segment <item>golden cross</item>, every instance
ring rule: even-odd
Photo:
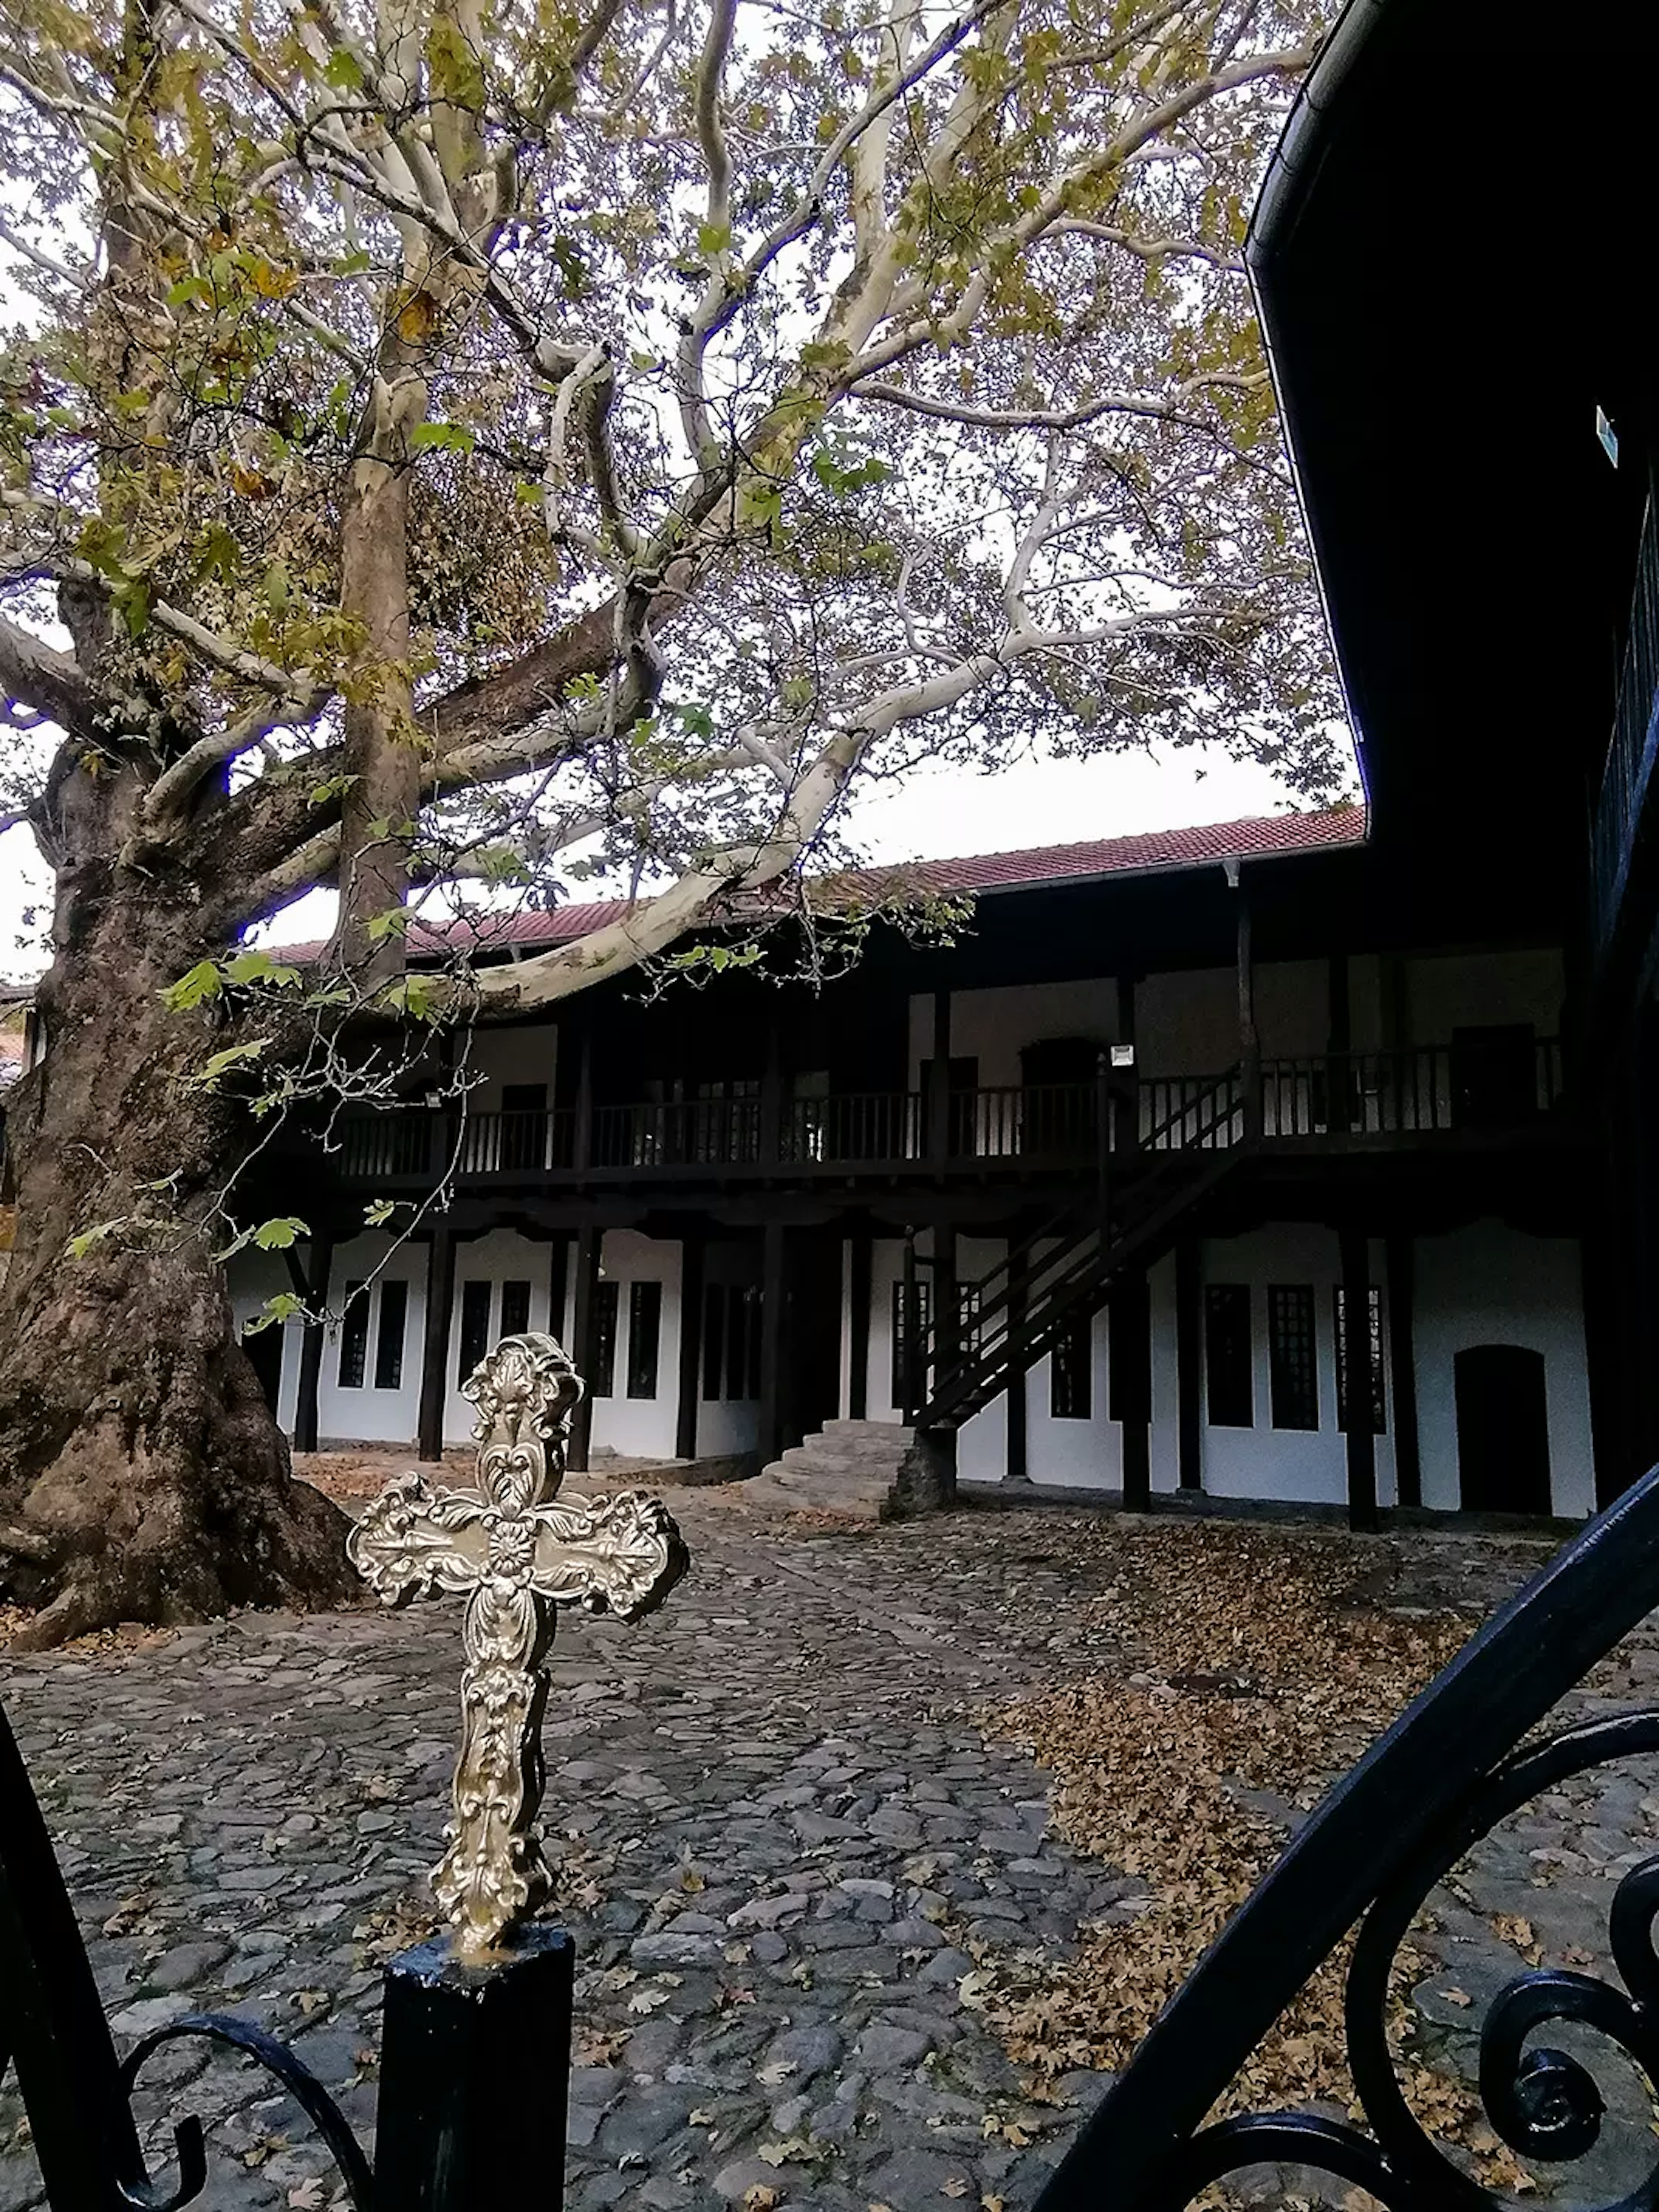
[[[532,1333],[503,1339],[462,1387],[477,1407],[478,1491],[434,1490],[420,1472],[395,1478],[351,1529],[349,1558],[383,1600],[397,1605],[442,1592],[465,1595],[461,1743],[455,1770],[447,1849],[434,1875],[434,1892],[454,1928],[457,1953],[475,1959],[488,1954],[545,1899],[552,1886],[536,1823],[544,1783],[540,1735],[549,1680],[544,1663],[561,1603],[636,1620],[661,1603],[690,1561],[678,1528],[662,1503],[640,1492],[556,1503],[571,1415],[585,1388],[554,1337]]]

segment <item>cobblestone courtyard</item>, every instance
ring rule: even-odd
[[[569,2163],[574,2208],[870,2207],[1027,2206],[1099,2083],[1086,2073],[1060,2076],[1060,2102],[1037,2101],[961,1987],[981,1955],[1032,1946],[1059,1960],[1089,1919],[1134,1913],[1143,1885],[1070,1850],[1051,1832],[1045,1776],[975,1724],[977,1711],[1036,1688],[1122,1667],[1108,1608],[1082,1605],[1099,1572],[1054,1513],[975,1513],[867,1532],[768,1522],[717,1492],[674,1496],[697,1563],[662,1613],[632,1629],[584,1620],[561,1627],[548,1719],[548,1836],[582,1960]],[[294,2041],[364,2132],[373,2121],[380,1959],[421,1931],[416,1879],[438,1855],[460,1653],[456,1607],[298,1620],[273,1615],[5,1664],[3,1695],[54,1832],[118,2041],[191,2008],[240,2011]],[[1530,1916],[1522,1949],[1600,1945],[1612,1875],[1653,1844],[1643,1783],[1619,1774],[1535,1812],[1523,1837],[1500,1840],[1443,1913],[1436,1947],[1446,1968],[1421,1999],[1450,2038],[1504,1961],[1500,1916]],[[250,2073],[183,2046],[153,2062],[145,2119],[159,2123],[175,2098],[210,2123],[210,2206],[323,2208],[335,2200],[301,2116]],[[1355,1571],[1390,1604],[1490,1603],[1542,1553],[1449,1534],[1353,1545]],[[9,2094],[0,2118],[0,2207],[35,2203],[34,2171]],[[1619,1686],[1640,1691],[1659,1671],[1644,1642]]]

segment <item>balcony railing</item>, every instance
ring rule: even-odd
[[[911,1091],[795,1097],[782,1103],[772,1127],[758,1096],[601,1106],[593,1112],[586,1147],[573,1110],[504,1113],[404,1109],[348,1121],[343,1136],[343,1174],[355,1182],[603,1175],[824,1171],[1088,1168],[1108,1146],[1145,1154],[1228,1150],[1257,1127],[1264,1139],[1410,1136],[1522,1127],[1555,1107],[1562,1092],[1559,1044],[1523,1037],[1471,1044],[1269,1060],[1261,1066],[1259,1103],[1245,1067],[1197,1077],[1148,1078],[1107,1094],[1097,1083],[984,1087],[951,1092],[937,1129],[925,1094]]]
[[[1595,943],[1605,952],[1613,936],[1629,882],[1631,865],[1659,752],[1659,514],[1650,498],[1641,537],[1630,626],[1616,702],[1611,742],[1592,826],[1592,878]]]

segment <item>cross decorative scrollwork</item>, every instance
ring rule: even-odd
[[[394,1605],[445,1592],[465,1595],[461,1743],[454,1776],[448,1846],[433,1880],[462,1957],[484,1957],[544,1900],[552,1887],[537,1826],[544,1778],[539,1733],[549,1686],[544,1662],[561,1604],[635,1620],[659,1606],[684,1571],[689,1557],[675,1522],[660,1502],[638,1492],[587,1499],[558,1499],[570,1420],[584,1387],[556,1340],[544,1334],[505,1338],[462,1387],[477,1407],[478,1491],[434,1489],[420,1472],[396,1478],[365,1512],[348,1538],[348,1556],[380,1595]]]

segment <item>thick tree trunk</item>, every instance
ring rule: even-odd
[[[354,1588],[343,1556],[344,1520],[321,1494],[292,1479],[287,1447],[235,1334],[223,1278],[211,1255],[224,1230],[216,1212],[246,1141],[232,1105],[189,1081],[204,1054],[199,1018],[167,1012],[160,991],[209,950],[192,934],[193,897],[169,905],[153,881],[123,891],[118,868],[96,865],[60,877],[58,960],[39,994],[49,1051],[9,1101],[9,1131],[17,1197],[18,1241],[0,1297],[0,1589],[40,1610],[23,1640],[43,1644],[125,1619],[160,1623],[205,1617],[235,1606],[340,1602]],[[69,1255],[73,1237],[113,1223],[80,1260]]]

